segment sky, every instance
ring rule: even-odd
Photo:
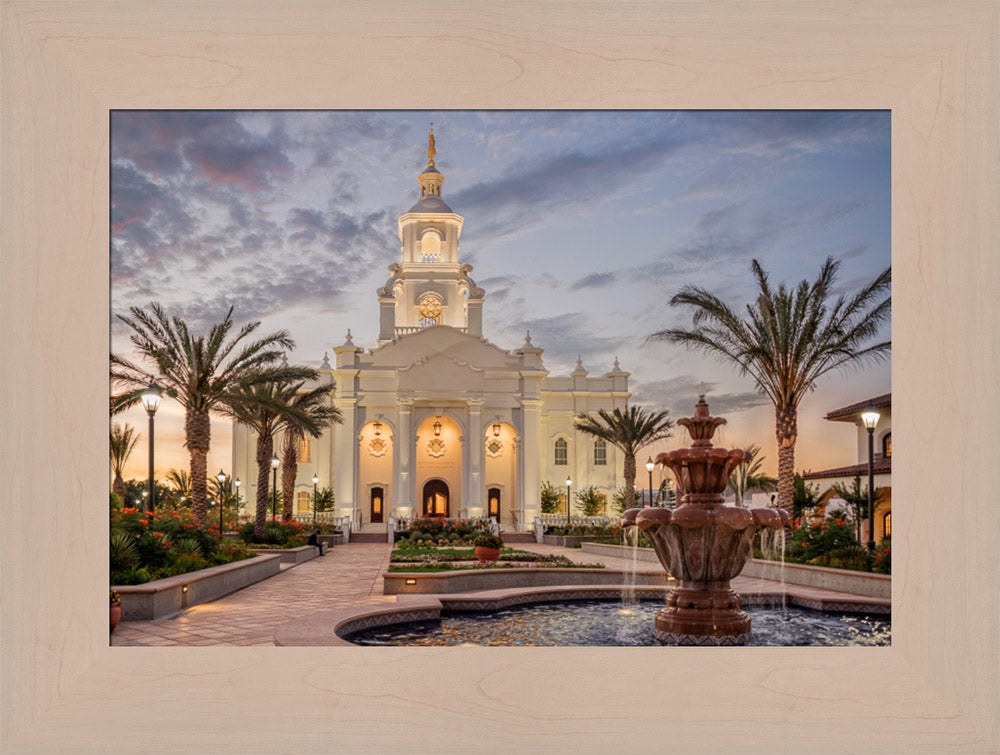
[[[472,278],[485,290],[484,337],[507,351],[523,345],[528,330],[551,376],[568,375],[579,359],[592,376],[611,371],[615,358],[631,376],[632,404],[689,417],[703,385],[712,413],[729,420],[716,434],[717,447],[761,445],[765,470],[777,474],[773,406],[733,366],[648,336],[667,327],[691,327],[692,310],[668,304],[682,286],[706,287],[739,311],[756,298],[750,260],[758,259],[774,284],[813,280],[829,255],[841,260],[836,294],[849,295],[890,265],[890,115],[888,111],[116,111],[111,114],[111,351],[133,359],[128,329],[114,315],[155,302],[186,321],[193,332],[207,332],[233,305],[235,322],[261,321],[260,333],[286,329],[297,344],[288,361],[317,367],[350,330],[356,346],[374,348],[379,320],[376,293],[401,255],[396,220],[420,197],[417,177],[427,163],[427,134],[433,122],[443,199],[464,219],[459,258],[473,266]],[[891,391],[887,363],[827,374],[800,405],[796,471],[818,470],[857,462],[855,430],[823,419],[828,411]],[[169,468],[187,469],[182,407],[167,398],[156,415],[155,455],[158,478]],[[147,414],[138,407],[114,419],[135,426],[143,436],[129,460],[124,477],[147,477]],[[213,417],[209,473],[232,466],[229,422]],[[689,444],[680,428],[649,453]]]

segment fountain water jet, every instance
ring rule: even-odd
[[[750,558],[755,534],[764,527],[779,530],[789,526],[788,514],[780,509],[746,509],[725,505],[723,496],[731,471],[750,457],[745,451],[714,448],[710,440],[718,426],[726,422],[724,418],[710,416],[708,405],[701,394],[693,417],[679,419],[678,424],[686,427],[692,439],[691,447],[660,454],[655,461],[674,470],[681,504],[676,510],[657,508],[627,510],[622,517],[622,524],[646,532],[663,567],[678,580],[678,586],[668,594],[665,608],[658,613],[655,622],[655,635],[660,643],[673,645],[744,645],[750,641],[751,619],[740,607],[740,597],[731,589],[730,581],[740,574]]]

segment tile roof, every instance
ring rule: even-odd
[[[807,480],[839,477],[858,476],[867,476],[868,468],[867,462],[858,464],[843,467],[804,473],[803,478]],[[875,474],[887,474],[891,473],[891,457],[875,460],[872,467]]]
[[[825,418],[828,420],[852,420],[871,404],[877,409],[891,407],[891,393],[887,393],[882,395],[861,401],[842,408],[836,409],[826,414]]]

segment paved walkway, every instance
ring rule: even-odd
[[[273,629],[292,618],[283,608],[293,604],[301,617],[319,611],[360,605],[395,604],[396,596],[384,595],[382,574],[388,569],[391,547],[385,543],[352,543],[335,547],[325,555],[298,565],[284,567],[279,574],[219,599],[192,607],[172,617],[153,621],[122,621],[111,636],[111,646],[273,646]],[[519,543],[513,547],[537,553],[565,555],[577,563],[600,564],[615,571],[631,569],[631,560],[543,544]],[[781,583],[755,578],[738,577],[731,583],[738,592],[781,592]],[[795,587],[796,593],[823,598],[850,597],[845,594],[814,588]],[[659,571],[659,564],[639,562],[640,571]]]

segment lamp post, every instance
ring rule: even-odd
[[[317,487],[319,479],[317,474],[313,474],[312,481],[314,485],[313,510],[313,519],[314,527],[316,522],[317,506]]]
[[[154,463],[154,416],[162,399],[162,393],[155,384],[151,383],[141,394],[141,401],[149,416],[148,471],[148,487],[147,510],[152,512],[155,508]]]
[[[279,458],[275,455],[271,459],[271,464],[273,471],[272,496],[272,521],[276,521],[276,480],[277,470],[280,464]]]
[[[873,467],[874,445],[874,431],[880,415],[871,404],[862,414],[862,421],[868,433],[868,538],[867,547],[869,552],[873,552],[875,547],[874,536],[874,472]]]
[[[655,465],[650,456],[645,465],[648,472],[649,480],[649,498],[650,506],[654,505],[653,504],[653,498],[652,475]]]
[[[241,483],[240,479],[237,477],[234,481],[235,490],[236,496],[236,500],[234,510],[234,521],[238,526],[238,521],[240,502],[240,497],[239,490]]]
[[[567,513],[567,534],[569,534],[570,522],[570,512],[571,508],[570,503],[570,499],[571,479],[568,475],[565,481],[566,489]]]
[[[223,503],[224,497],[223,484],[226,479],[225,473],[220,469],[219,473],[215,476],[219,484],[219,499],[218,503],[219,507],[219,535],[222,536],[223,528]]]

